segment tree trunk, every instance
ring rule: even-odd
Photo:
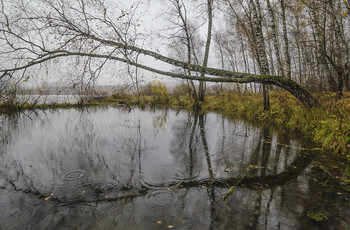
[[[337,93],[337,97],[340,98],[343,96],[344,80],[344,71],[340,70],[337,71],[338,82]]]
[[[318,57],[317,58],[319,62],[319,63],[323,65],[325,71],[326,77],[329,87],[330,91],[337,92],[337,84],[333,76],[333,74],[329,66],[329,64],[327,60],[326,45],[325,27],[327,19],[326,15],[325,17],[325,12],[323,12],[323,15],[319,15],[322,13],[320,9],[321,9],[321,3],[319,2],[313,1],[311,6],[310,9],[311,10],[313,26],[316,34],[314,38],[317,44],[317,53]],[[322,24],[320,17],[323,16],[322,20]]]
[[[345,67],[344,82],[346,89],[349,93],[350,89],[350,71],[349,66],[346,62],[345,64],[344,68]]]
[[[260,63],[259,62],[260,71],[261,75],[265,75],[269,73],[269,68],[267,56],[265,48],[264,36],[263,35],[262,24],[260,15],[261,15],[259,4],[259,0],[257,0],[254,4],[254,0],[250,0],[250,3],[253,15],[254,31],[256,39],[257,45],[257,52],[259,57]],[[264,110],[268,110],[270,109],[269,96],[269,90],[267,87],[263,86]]]
[[[185,5],[182,5],[181,1],[176,0],[171,2],[173,4],[180,19],[181,23],[177,24],[179,25],[181,31],[185,33],[184,42],[187,49],[187,63],[190,65],[192,62],[192,54],[195,55],[191,40],[191,33],[188,24],[187,15],[187,11]],[[195,108],[199,108],[199,98],[194,82],[191,80],[189,80],[189,84],[192,89],[190,93],[190,97],[194,100],[194,106]],[[190,76],[192,75],[191,70],[184,68],[185,74],[189,75]]]
[[[290,79],[291,79],[291,60],[289,52],[289,44],[287,28],[286,23],[286,9],[284,0],[280,0],[282,11],[282,19],[284,44],[284,53],[286,64],[286,77]]]
[[[205,50],[203,63],[203,67],[207,67],[209,56],[210,47],[212,34],[212,28],[213,10],[213,0],[209,0],[207,1],[208,19],[208,25],[207,38]],[[199,101],[204,101],[204,97],[205,91],[204,83],[205,82],[201,81],[199,83],[199,89],[198,93]],[[202,72],[200,77],[204,77],[206,73]]]
[[[264,106],[264,110],[269,110],[270,106],[269,95],[269,90],[265,88],[268,86],[263,85],[263,97],[264,101],[263,99]]]
[[[267,0],[267,5],[269,13],[270,19],[270,25],[272,32],[272,37],[275,53],[278,65],[278,75],[280,75],[284,76],[284,72],[280,54],[279,43],[277,33],[277,25],[275,16],[274,12],[272,8],[269,0]]]

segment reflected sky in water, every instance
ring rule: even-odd
[[[302,150],[309,147],[310,142],[267,127],[259,127],[240,120],[230,120],[221,115],[212,113],[201,115],[167,109],[126,110],[121,107],[107,107],[82,110],[39,111],[0,116],[0,208],[0,229],[166,229],[170,227],[174,229],[303,229],[311,227],[315,229],[349,227],[347,217],[349,210],[334,199],[314,193],[318,188],[312,186],[313,170],[311,166],[313,152]],[[337,217],[322,225],[308,220],[305,213],[315,206],[319,209],[331,208]],[[229,188],[235,185],[235,192],[223,199]]]

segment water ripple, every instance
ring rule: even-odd
[[[149,206],[154,207],[166,207],[170,206],[176,202],[177,198],[176,194],[171,190],[165,189],[160,189],[156,190],[151,191],[153,192],[148,193],[146,197],[147,201],[146,201]]]
[[[145,187],[150,189],[167,188],[172,188],[178,186],[185,178],[183,174],[180,169],[172,167],[164,167],[160,168],[156,168],[149,170],[145,173],[141,174],[140,179],[140,183]]]
[[[78,171],[74,171],[66,173],[63,177],[63,180],[68,181],[73,181],[78,180],[85,176],[85,172],[81,170],[76,170]]]
[[[131,218],[131,223],[136,225],[137,226],[144,228],[145,227],[145,223],[148,227],[151,227],[153,225],[154,219],[154,217],[152,213],[148,212],[137,212],[139,213],[135,213]],[[149,226],[150,224],[151,226]]]
[[[3,221],[11,226],[6,227],[5,229],[9,230],[12,229],[20,229],[19,227],[23,225],[25,223],[34,215],[36,210],[33,208],[26,207],[21,210],[14,210],[14,213],[13,213],[6,217],[7,218]],[[3,222],[2,220],[1,222]],[[0,228],[1,230],[1,226]]]

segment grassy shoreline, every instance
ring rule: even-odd
[[[322,108],[306,108],[292,96],[285,92],[273,92],[270,99],[271,107],[270,111],[264,111],[262,105],[262,99],[261,95],[248,94],[244,95],[233,93],[223,93],[216,95],[206,96],[205,102],[201,103],[201,112],[217,112],[222,113],[230,117],[239,117],[249,121],[254,121],[275,126],[287,128],[292,131],[296,131],[300,132],[304,135],[310,137],[325,150],[337,153],[350,160],[350,94],[346,94],[343,98],[337,100],[336,95],[332,94],[315,95],[318,101],[322,104]],[[157,105],[170,106],[179,106],[193,110],[193,101],[188,99],[188,96],[181,96],[169,95],[161,97],[155,96],[142,96],[138,103],[137,96],[115,95],[101,100],[105,103],[112,102],[130,105],[149,106]]]
[[[207,102],[203,106],[205,109],[218,111],[228,115],[233,114],[248,120],[252,120],[287,128],[293,131],[298,131],[307,136],[312,138],[316,143],[321,145],[323,149],[338,153],[350,159],[350,95],[338,100],[333,96],[327,96],[323,95],[318,98],[322,105],[322,108],[306,108],[294,98],[286,93],[282,92],[278,92],[271,95],[271,109],[268,111],[263,111],[262,104],[262,97],[258,95],[223,95],[220,100],[217,96],[209,97]]]
[[[206,96],[205,100],[201,105],[201,112],[220,112],[230,117],[238,116],[249,121],[257,121],[261,123],[287,128],[293,131],[299,131],[304,135],[310,137],[325,150],[327,150],[337,153],[350,160],[350,94],[346,94],[343,98],[337,100],[335,95],[329,94],[319,95],[315,95],[322,105],[322,108],[306,108],[293,97],[285,92],[272,92],[270,101],[272,108],[268,111],[263,111],[261,95],[247,94],[241,94],[226,92],[221,94]],[[8,113],[17,112],[30,109],[54,109],[77,108],[115,104],[123,104],[129,107],[134,106],[138,106],[142,107],[159,105],[173,107],[181,107],[193,110],[193,101],[189,99],[187,95],[140,96],[139,101],[135,95],[114,95],[109,97],[96,99],[88,102],[80,103],[58,103],[30,105],[32,104],[8,103],[0,104],[0,113]]]

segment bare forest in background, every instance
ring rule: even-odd
[[[177,0],[159,1],[137,1],[127,7],[121,8],[117,1],[89,0],[64,1],[40,0],[31,1],[23,0],[0,0],[0,47],[0,85],[3,93],[6,83],[9,78],[15,87],[25,87],[26,81],[35,75],[42,77],[50,71],[50,67],[55,66],[60,71],[66,71],[75,77],[70,79],[71,86],[89,90],[94,88],[99,77],[103,75],[119,78],[128,77],[128,88],[140,94],[140,84],[145,83],[143,70],[183,80],[183,84],[187,85],[188,93],[196,101],[203,101],[207,82],[217,82],[221,90],[229,83],[239,83],[236,87],[237,91],[264,92],[264,109],[269,109],[269,92],[279,87],[288,91],[304,104],[311,107],[319,104],[308,92],[331,91],[341,98],[344,90],[350,91],[350,50],[349,46],[350,36],[350,3],[346,0],[224,0],[190,1]],[[164,22],[165,27],[158,34],[146,29],[148,25],[143,22],[142,17],[145,7],[160,3],[164,4],[164,10],[157,20]],[[165,70],[158,66],[154,67],[143,60],[145,56],[172,65],[172,70]],[[152,48],[151,43],[158,40],[168,54]],[[124,73],[118,75],[114,70],[117,65],[119,69],[124,66]]]

